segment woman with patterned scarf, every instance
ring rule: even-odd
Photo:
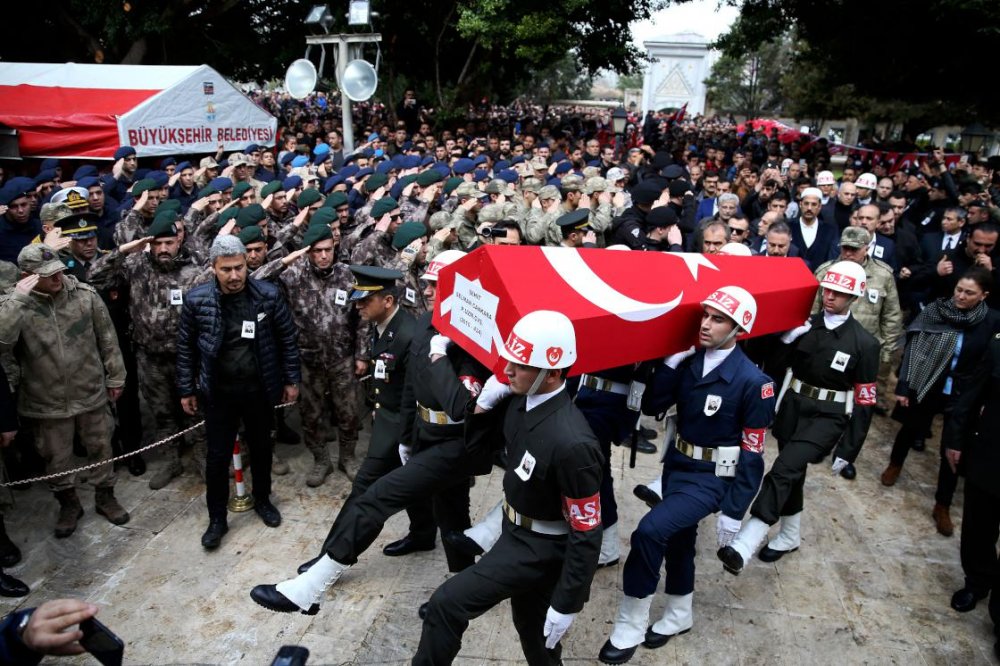
[[[989,339],[1000,330],[1000,313],[990,309],[985,301],[993,287],[990,271],[978,266],[969,269],[958,282],[951,298],[941,298],[928,305],[917,317],[907,330],[907,340],[896,389],[897,409],[894,416],[903,422],[896,436],[888,466],[881,475],[882,484],[889,487],[896,483],[909,450],[915,440],[924,436],[936,414],[948,409],[953,398],[960,394],[976,366],[983,359]],[[938,533],[950,537],[954,529],[948,512],[957,483],[958,475],[944,456],[942,449],[933,515]]]

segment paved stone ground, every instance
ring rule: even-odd
[[[24,600],[0,600],[4,612],[59,597],[79,597],[101,605],[100,618],[126,641],[127,664],[268,664],[282,644],[302,644],[312,652],[310,664],[404,664],[412,657],[422,629],[415,610],[447,576],[442,549],[401,558],[384,558],[380,547],[405,534],[406,514],[392,518],[370,551],[332,590],[318,617],[273,614],[255,605],[247,595],[254,584],[288,578],[300,562],[314,555],[349,488],[345,476],[336,473],[319,489],[305,488],[304,476],[312,460],[305,448],[280,445],[278,451],[291,462],[292,474],[276,478],[274,501],[285,517],[281,528],[269,529],[251,512],[230,516],[230,531],[218,552],[205,553],[198,542],[207,522],[202,483],[189,472],[162,491],[149,491],[146,478],[134,479],[122,469],[117,494],[133,517],[128,525],[116,528],[94,513],[92,490],[80,491],[87,513],[75,535],[59,541],[50,535],[58,505],[41,485],[15,493],[17,506],[8,519],[8,531],[24,550],[25,561],[9,572],[28,583],[34,592]],[[896,425],[877,417],[852,483],[830,474],[828,464],[813,467],[807,480],[802,549],[772,565],[755,560],[738,578],[725,574],[716,558],[714,520],[706,520],[700,534],[694,629],[656,652],[640,648],[631,664],[992,664],[992,630],[984,604],[965,616],[949,609],[950,594],[962,584],[957,535],[949,539],[936,534],[930,515],[937,467],[936,447],[911,455],[896,488],[883,488],[878,482]],[[610,632],[620,593],[621,565],[597,572],[590,600],[565,639],[565,662],[591,664]],[[475,621],[466,635],[459,664],[524,663],[506,604]],[[613,464],[621,507],[623,544],[646,508],[630,494],[633,486],[658,474],[654,456],[641,456],[637,470],[628,469],[626,451],[615,448]],[[473,511],[480,516],[500,497],[500,475],[479,479],[473,491]],[[960,524],[961,492],[952,514]],[[653,603],[653,620],[662,610],[662,598]],[[95,663],[88,656],[58,663]],[[777,449],[769,440],[768,460]]]

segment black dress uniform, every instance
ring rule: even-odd
[[[598,442],[564,388],[528,412],[526,396],[509,397],[488,412],[466,416],[466,445],[476,454],[506,446],[510,463],[504,475],[505,518],[500,539],[476,564],[453,577],[438,588],[430,600],[414,664],[451,664],[461,647],[461,638],[469,622],[507,598],[511,600],[512,616],[528,664],[558,664],[562,645],[547,651],[543,631],[548,606],[564,614],[577,613],[587,600],[601,544],[600,491],[603,462]]]
[[[976,367],[966,386],[954,399],[952,408],[946,414],[942,438],[942,450],[950,449],[962,452],[960,461],[966,476],[961,539],[961,561],[966,585],[953,596],[952,607],[961,611],[972,610],[977,601],[990,596],[989,612],[994,625],[995,636],[1000,640],[1000,565],[997,554],[997,542],[1000,535],[1000,462],[1000,334],[996,334],[988,344],[986,355]],[[1000,649],[999,641],[995,649]]]
[[[777,523],[781,516],[792,516],[802,511],[804,482],[808,464],[821,462],[837,445],[851,418],[845,400],[838,400],[832,393],[853,401],[854,416],[869,424],[874,406],[880,347],[878,341],[851,316],[834,329],[828,329],[822,312],[810,318],[812,328],[792,344],[779,351],[789,362],[793,379],[780,405],[772,431],[778,442],[779,454],[763,481],[760,492],[751,509],[751,514],[769,525]],[[840,453],[849,462],[854,462],[865,439],[862,432],[849,450],[846,446]]]

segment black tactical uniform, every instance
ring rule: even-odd
[[[474,565],[442,584],[431,598],[414,664],[451,664],[461,647],[461,637],[471,619],[478,617],[505,599],[511,599],[512,617],[528,664],[558,664],[562,645],[546,650],[543,629],[548,607],[567,614],[578,612],[587,600],[598,559],[601,540],[600,490],[603,461],[596,437],[564,388],[547,400],[527,412],[525,395],[506,399],[490,411],[466,416],[467,447],[477,454],[506,445],[510,463],[504,475],[505,517],[501,539]]]

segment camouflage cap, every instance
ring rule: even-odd
[[[430,216],[429,225],[432,230],[436,232],[450,225],[451,218],[451,214],[445,211],[439,211]]]
[[[521,186],[522,191],[528,191],[536,193],[544,186],[540,179],[532,177],[528,177],[523,180]]]
[[[487,195],[479,189],[477,184],[473,182],[463,182],[454,190],[454,195],[460,199],[475,198],[480,198]]]
[[[21,272],[36,274],[42,277],[49,277],[67,268],[59,258],[55,250],[42,243],[33,243],[23,247],[19,254],[17,262]]]
[[[242,153],[234,153],[228,156],[228,164],[233,167],[249,165],[251,163],[250,158],[246,155]]]
[[[504,219],[504,206],[500,204],[491,204],[486,206],[479,212],[478,219],[478,223],[488,222],[490,223],[494,223]]]
[[[560,188],[563,193],[570,192],[580,192],[583,188],[583,180],[580,176],[568,175],[563,177],[560,184]]]
[[[553,199],[561,201],[561,195],[559,189],[552,185],[546,185],[538,190],[538,198],[542,200],[549,199]]]
[[[501,179],[493,179],[486,185],[484,192],[487,194],[503,194],[509,196],[514,193],[508,189],[508,183]]]
[[[584,168],[582,172],[584,179],[589,179],[593,177],[600,176],[600,169],[597,167],[589,166]]]
[[[609,189],[609,182],[604,178],[597,175],[586,180],[584,187],[584,192],[589,195],[596,193],[608,191]]]
[[[548,167],[544,159],[537,158],[530,161],[530,167],[536,171],[547,171]]]
[[[39,216],[42,223],[48,225],[52,225],[58,220],[73,214],[73,211],[65,204],[52,203],[50,202],[42,205],[39,212]]]
[[[871,241],[870,233],[865,228],[861,227],[848,226],[842,231],[840,246],[855,248],[856,249],[868,246]]]

